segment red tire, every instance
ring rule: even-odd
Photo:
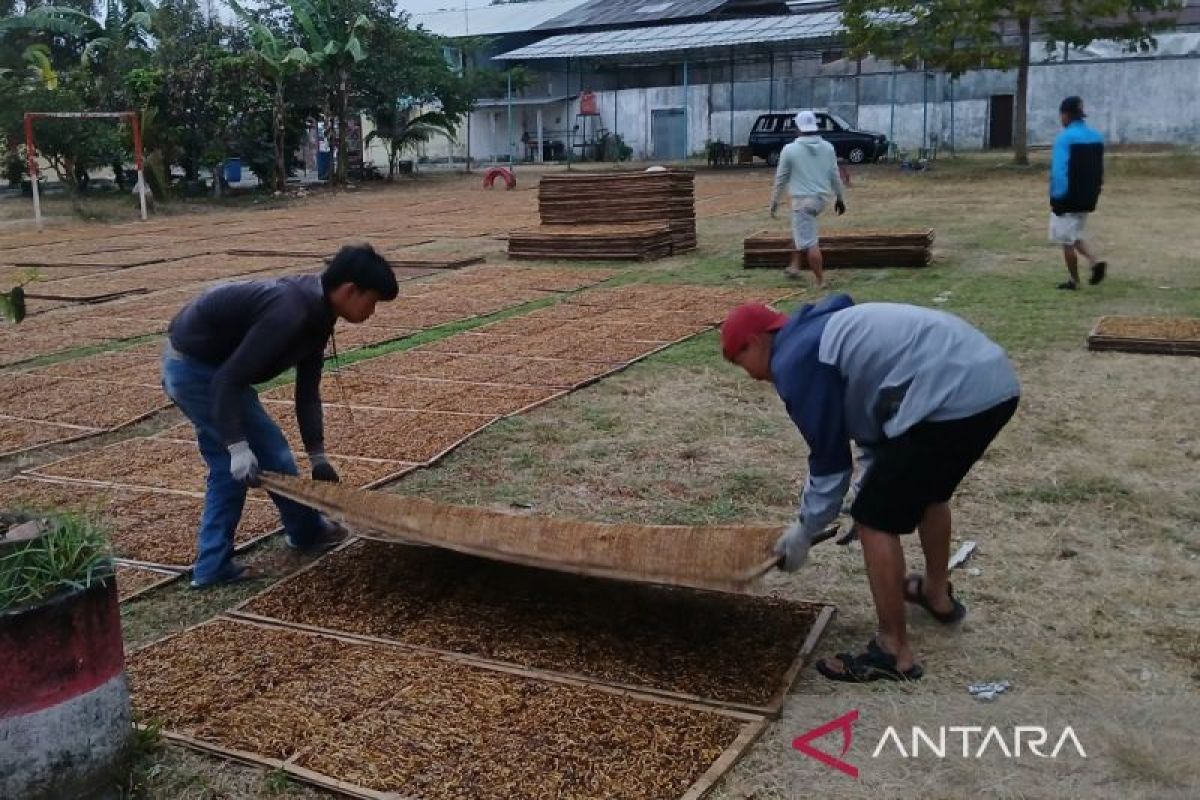
[[[504,180],[506,185],[506,189],[511,190],[515,188],[516,184],[516,178],[511,169],[503,167],[492,167],[485,174],[483,182],[483,187],[488,189],[492,188],[495,181],[498,177]]]

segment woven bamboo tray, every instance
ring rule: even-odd
[[[677,586],[738,591],[775,566],[778,558],[771,549],[779,534],[778,526],[654,526],[584,522],[445,505],[424,499],[349,489],[336,484],[318,483],[290,476],[264,474],[264,488],[334,516],[371,538],[427,544],[492,559],[585,575]]]
[[[1115,351],[1148,354],[1183,355],[1200,356],[1200,319],[1185,318],[1104,316],[1100,318],[1088,336],[1088,349],[1095,351]]]
[[[163,722],[162,736],[177,744],[255,766],[268,768],[341,795],[376,800],[415,800],[419,797],[649,797],[694,800],[704,797],[767,727],[761,716],[711,708],[518,669],[487,668],[468,659],[360,641],[330,633],[302,631],[220,616],[137,649],[126,661],[136,711]],[[610,759],[618,770],[604,769],[588,780],[591,759]],[[198,656],[205,674],[230,670],[217,684],[195,671]],[[592,792],[580,780],[599,781]],[[573,777],[565,785],[560,770]],[[533,785],[521,783],[522,771]]]

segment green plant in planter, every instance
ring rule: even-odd
[[[0,612],[22,606],[41,602],[58,593],[85,589],[111,576],[113,570],[109,542],[103,530],[87,518],[72,514],[51,514],[40,519],[50,529],[39,537],[5,547],[0,538]],[[36,519],[41,515],[28,515]]]

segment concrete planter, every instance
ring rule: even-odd
[[[0,799],[45,800],[52,798],[86,798],[105,793],[123,776],[131,732],[130,700],[124,670],[123,648],[115,576],[82,590],[60,594],[39,605],[14,609],[0,614]]]

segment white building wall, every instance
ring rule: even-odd
[[[1165,143],[1200,145],[1200,56],[1151,59],[1147,58],[1035,65],[1031,68],[1028,109],[1029,143],[1033,146],[1048,146],[1060,129],[1057,107],[1063,97],[1073,94],[1083,96],[1090,120],[1114,144]],[[880,102],[879,91],[858,106],[829,105],[863,129],[888,134],[902,150],[914,150],[926,144],[966,151],[979,150],[987,145],[990,94],[1015,94],[1016,71],[965,74],[955,83],[952,117],[949,84],[944,75],[931,77],[927,103],[910,91],[904,102]],[[650,159],[653,153],[651,122],[654,109],[681,107],[684,94],[682,86],[597,91],[601,127],[620,134],[637,160]],[[702,153],[706,141],[729,142],[732,115],[734,145],[745,145],[756,117],[768,111],[793,111],[799,109],[782,106],[727,110],[728,82],[688,86],[688,153]],[[508,153],[507,109],[503,106],[478,110],[472,114],[471,155],[475,161],[506,160]],[[578,122],[578,100],[543,107],[545,135],[566,141],[569,130]],[[514,106],[515,157],[523,160],[522,132],[536,136],[536,108]],[[432,159],[452,152],[460,159],[465,156],[465,132],[461,130],[457,145],[435,142],[425,151]],[[846,77],[817,77],[804,96],[818,99],[830,94],[819,87],[820,80],[854,81]],[[787,96],[781,79],[777,82],[776,99]],[[878,74],[862,76],[864,82],[887,80]],[[837,96],[846,97],[847,87],[838,83]],[[737,97],[751,96],[749,91],[734,89]]]

